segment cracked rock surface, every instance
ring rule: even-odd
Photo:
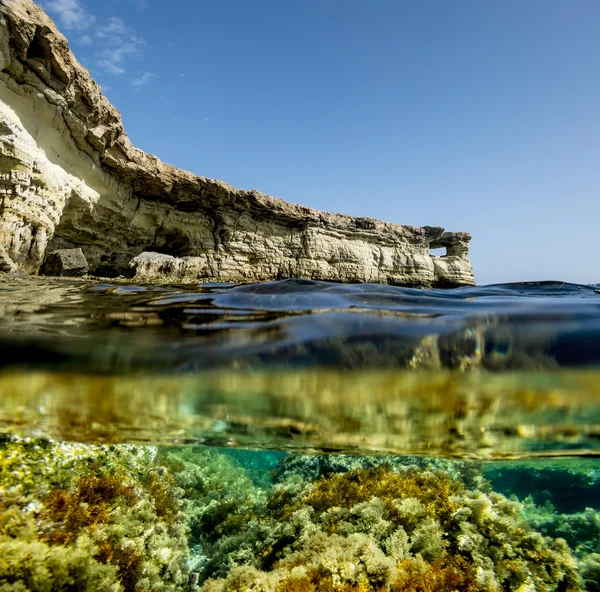
[[[253,190],[235,189],[223,182],[197,176],[164,163],[134,147],[126,135],[119,112],[109,103],[87,70],[79,64],[51,19],[32,0],[0,0],[0,252],[6,266],[37,274],[47,253],[58,249],[81,248],[93,275],[110,276],[134,273],[137,280],[190,282],[214,280],[236,282],[280,279],[290,277],[349,282],[373,282],[401,285],[450,287],[475,283],[468,255],[470,234],[433,227],[414,227],[320,211],[274,198]],[[433,257],[429,249],[446,248],[446,257]]]

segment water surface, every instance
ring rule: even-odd
[[[552,282],[471,287],[452,290],[422,290],[376,285],[349,285],[300,280],[245,285],[147,286],[45,278],[7,279],[0,286],[0,378],[3,394],[0,421],[9,432],[92,442],[197,443],[291,450],[440,455],[458,458],[499,458],[597,454],[600,431],[600,297],[597,287]]]

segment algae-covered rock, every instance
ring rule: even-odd
[[[37,540],[31,534],[28,538],[23,532],[19,532],[17,537],[7,535],[3,527],[0,536],[0,591],[67,592],[73,590],[85,592],[116,592],[124,589],[118,578],[116,566],[103,563],[94,558],[97,548],[90,539],[81,536],[76,545],[69,547],[51,545]],[[31,532],[35,529],[34,524],[30,523]]]
[[[269,486],[258,462],[252,467],[263,486],[257,487],[244,467],[231,456],[206,448],[156,450],[151,447],[82,445],[8,438],[0,446],[0,591],[92,590],[121,591],[189,591],[201,589],[205,592],[499,592],[508,591],[565,592],[600,590],[600,564],[594,515],[562,517],[549,505],[539,508],[530,499],[522,503],[491,490],[476,465],[407,457],[401,459],[286,457]]]
[[[484,473],[495,489],[507,495],[515,494],[521,500],[531,495],[536,504],[542,505],[548,500],[559,513],[574,513],[583,511],[588,507],[600,509],[600,468],[597,460],[591,459],[546,460],[493,463],[485,467]]]
[[[558,512],[551,502],[547,501],[542,505],[536,505],[532,497],[529,496],[523,500],[523,513],[527,520],[536,530],[545,535],[555,538],[564,538],[580,559],[591,553],[600,553],[600,511],[593,508],[588,508],[580,512],[566,513]]]
[[[6,439],[0,446],[0,589],[37,591],[74,590],[139,591],[143,590],[174,591],[194,589],[188,566],[187,525],[182,512],[181,492],[175,485],[166,469],[155,461],[156,449],[130,446],[95,446],[52,442],[47,440]]]
[[[265,501],[255,499],[250,511],[248,502],[232,502],[229,515],[216,525],[223,534],[213,543],[211,551],[220,561],[206,564],[201,579],[211,576],[203,585],[204,592],[223,592],[231,590],[254,590],[280,592],[307,590],[336,592],[460,590],[464,591],[537,590],[546,592],[583,590],[577,571],[577,561],[564,540],[545,537],[531,528],[522,515],[522,505],[493,491],[467,488],[477,481],[470,471],[463,469],[468,485],[460,478],[458,469],[453,473],[416,464],[394,465],[365,461],[374,466],[350,468],[341,462],[341,472],[327,471],[316,479],[309,480],[302,477],[323,467],[309,456],[306,471],[301,470],[302,458],[286,461],[287,476],[272,488]],[[239,516],[239,527],[232,522],[231,515]],[[356,458],[347,462],[361,464]]]
[[[461,481],[469,488],[475,488],[487,491],[490,489],[489,484],[482,472],[482,464],[477,462],[452,460],[436,457],[348,455],[321,454],[307,455],[290,454],[281,458],[277,466],[272,472],[273,481],[277,483],[284,481],[294,474],[306,481],[313,481],[321,477],[357,469],[375,468],[384,465],[401,468],[413,467],[425,470],[440,470]]]
[[[586,557],[583,561],[580,569],[585,588],[589,592],[600,592],[600,554],[594,553]]]
[[[169,451],[163,459],[169,467],[175,482],[182,491],[186,519],[189,526],[189,543],[192,549],[195,569],[205,577],[209,575],[225,575],[236,566],[257,564],[255,555],[260,544],[260,537],[257,530],[259,517],[263,515],[266,498],[265,491],[255,486],[247,472],[232,458],[208,449],[194,448],[186,448],[179,450]]]

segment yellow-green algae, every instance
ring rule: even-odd
[[[552,507],[539,508],[529,499],[522,503],[491,490],[475,464],[411,458],[376,458],[305,456],[288,457],[275,473],[270,488],[257,487],[243,468],[228,456],[207,448],[165,449],[123,445],[86,445],[9,437],[0,443],[0,591],[141,591],[370,592],[567,592],[600,590],[600,563],[595,510],[586,512],[587,531],[579,519],[556,518],[558,526],[549,535]],[[574,552],[558,533],[569,539],[569,523],[580,540]]]
[[[185,500],[191,515],[202,518],[196,522],[194,543],[207,555],[200,569],[204,592],[251,590],[267,592],[310,591],[442,591],[446,590],[483,591],[556,591],[595,590],[594,557],[587,555],[575,557],[564,540],[541,536],[526,521],[523,504],[492,491],[474,464],[410,458],[390,459],[335,457],[335,462],[323,456],[293,456],[286,459],[287,470],[278,471],[278,483],[267,492],[254,488],[248,477],[244,479],[231,461],[215,458],[212,453],[189,448],[170,457],[175,466],[175,481],[185,480],[199,495]],[[209,463],[223,476],[218,480],[206,470]],[[216,487],[207,487],[211,478]]]
[[[488,591],[503,590],[574,591],[583,589],[576,571],[577,562],[564,540],[546,538],[531,529],[522,516],[520,504],[496,493],[469,490],[459,481],[440,471],[382,465],[376,468],[358,469],[322,478],[306,485],[293,480],[276,487],[267,500],[265,513],[245,522],[243,533],[239,531],[236,546],[253,545],[256,559],[231,570],[224,577],[210,580],[203,585],[206,592],[223,592],[227,590],[294,591],[414,591],[441,590]]]
[[[127,446],[96,446],[52,442],[47,440],[10,439],[0,447],[0,590],[62,591],[73,590],[140,591],[144,590],[173,591],[190,589],[190,574],[188,565],[187,525],[182,512],[181,495],[166,469],[155,461],[155,449]]]

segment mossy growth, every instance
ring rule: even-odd
[[[283,482],[294,476],[299,476],[302,480],[313,482],[322,477],[326,477],[333,474],[340,474],[356,469],[363,469],[376,468],[383,465],[399,472],[410,467],[424,471],[439,471],[461,483],[469,489],[478,489],[482,491],[491,491],[489,484],[483,473],[483,463],[471,461],[450,460],[436,457],[396,456],[346,455],[317,454],[311,455],[289,454],[280,458],[279,462],[272,472],[272,482],[277,483]]]
[[[460,592],[474,592],[479,589],[474,570],[465,558],[458,556],[438,560],[432,563],[427,563],[420,557],[403,560],[398,564],[396,577],[390,588],[390,592],[435,592],[449,590]]]
[[[85,476],[75,478],[69,489],[54,489],[41,500],[43,504],[38,516],[42,526],[40,539],[44,541],[53,544],[67,545],[74,541],[84,529],[109,522],[112,507],[121,501],[129,505],[134,505],[140,500],[131,484],[125,484],[121,474],[102,474],[97,464],[94,464],[89,474]]]
[[[208,546],[225,536],[235,533],[256,516],[257,508],[265,498],[262,490],[255,487],[247,472],[235,460],[209,449],[189,447],[185,448],[169,450],[159,459],[168,467],[174,483],[181,491],[187,522],[190,528],[190,544]]]
[[[182,510],[181,493],[164,467],[156,462],[154,449],[131,446],[95,446],[51,442],[47,440],[25,440],[13,438],[5,441],[0,446],[0,568],[0,590],[98,590],[136,592],[145,590],[174,591],[194,590],[195,585],[188,568],[187,528]]]
[[[313,456],[287,463],[290,468],[268,491],[258,486],[235,460],[209,449],[192,448],[164,450],[129,446],[92,446],[9,439],[0,444],[0,591],[73,590],[191,592],[201,580],[203,592],[528,592],[570,592],[599,589],[600,562],[596,547],[587,546],[577,558],[563,539],[541,533],[561,534],[567,526],[595,533],[591,520],[552,526],[540,513],[537,531],[526,521],[527,507],[491,490],[473,467],[415,461],[338,461],[341,471],[329,470],[334,462],[315,464]]]
[[[366,583],[337,583],[331,574],[324,574],[317,569],[311,568],[301,575],[288,577],[280,582],[276,588],[276,592],[441,592],[445,591],[466,592],[477,592],[478,588],[473,570],[466,564],[466,560],[460,558],[450,561],[439,561],[433,564],[428,564],[420,558],[406,559],[398,564],[396,578],[389,586],[382,585],[378,587],[374,587]]]
[[[373,467],[352,469],[343,473],[331,473],[306,484],[295,474],[272,489],[263,505],[254,509],[254,518],[246,523],[243,530],[220,539],[215,546],[228,570],[216,570],[204,584],[204,592],[223,592],[236,589],[244,582],[245,589],[267,592],[295,592],[301,590],[320,592],[458,592],[528,590],[543,592],[574,592],[583,589],[576,571],[577,562],[564,541],[547,538],[532,530],[522,516],[522,505],[494,492],[468,489],[463,481],[441,470],[430,470],[415,466],[393,467],[387,463]],[[233,541],[252,551],[251,558],[245,562],[231,559]],[[594,566],[590,564],[589,573],[593,574]]]
[[[323,574],[318,570],[314,568],[309,568],[301,575],[288,577],[279,583],[276,588],[276,592],[370,592],[374,589],[367,584],[358,583],[356,584],[336,584],[331,574]],[[384,592],[383,587],[379,590],[373,592]]]
[[[400,474],[392,471],[389,464],[370,469],[357,469],[346,473],[323,477],[314,483],[310,491],[300,502],[304,505],[308,505],[318,512],[323,512],[333,507],[350,508],[374,498],[382,501],[388,513],[388,518],[392,523],[405,526],[410,519],[397,503],[401,499],[415,499],[419,501],[425,515],[437,520],[444,526],[448,526],[453,512],[458,509],[450,497],[465,489],[462,484],[440,471],[423,471],[412,467]],[[337,530],[334,522],[328,526],[331,531]]]

